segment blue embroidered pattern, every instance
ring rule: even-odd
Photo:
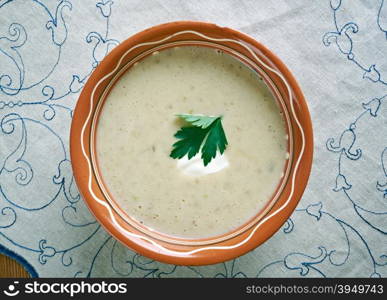
[[[363,56],[357,54],[356,48],[354,44],[353,36],[359,33],[359,25],[352,21],[345,21],[349,17],[345,15],[345,11],[353,5],[349,1],[331,0],[330,5],[333,16],[334,30],[326,33],[323,37],[323,42],[325,46],[330,46],[331,44],[335,44],[341,54],[346,56],[348,60],[353,62],[363,73],[363,78],[367,79],[375,83],[379,83],[387,86],[387,83],[384,79],[385,74],[381,74],[379,67],[375,61],[366,62]],[[387,15],[387,7],[384,2],[384,0],[382,0],[377,12],[377,16],[375,22],[378,26],[381,32],[385,34],[385,38],[387,39],[386,31],[387,27],[386,17]],[[385,52],[381,51],[381,56]],[[366,32],[363,28],[363,34]],[[339,16],[343,17],[342,21]],[[384,61],[380,61],[381,65]]]
[[[106,23],[104,38],[98,32],[92,32],[84,37],[85,48],[89,47],[94,35],[107,45],[102,53],[98,42],[91,46],[93,53],[93,60],[90,67],[83,76],[76,74],[70,76],[66,90],[52,83],[55,75],[60,66],[69,32],[68,31],[67,21],[73,10],[73,4],[66,0],[60,1],[53,6],[53,1],[47,4],[43,1],[34,0],[23,3],[10,1],[0,1],[0,7],[5,15],[13,16],[8,10],[16,9],[35,10],[39,19],[44,25],[43,33],[47,40],[41,43],[49,49],[50,56],[45,57],[33,56],[41,71],[32,78],[28,78],[28,70],[32,67],[22,54],[25,47],[37,42],[35,37],[27,32],[30,27],[28,20],[19,20],[9,24],[6,36],[0,36],[0,64],[5,67],[0,69],[0,134],[1,147],[0,166],[0,237],[17,251],[22,249],[35,254],[38,262],[43,265],[58,255],[62,265],[68,267],[73,263],[72,254],[75,250],[83,246],[100,231],[100,227],[89,213],[82,201],[73,179],[69,157],[68,136],[74,104],[67,106],[65,99],[72,94],[77,95],[85,82],[103,56],[107,54],[108,46],[116,45],[119,41],[108,39],[108,26],[112,1],[96,3],[96,6]],[[31,236],[38,239],[27,244],[14,236],[14,232],[21,231],[17,224],[23,217],[28,222],[32,221],[45,213],[59,212],[56,224],[50,224],[62,231],[74,232],[68,238],[68,246],[64,246],[61,235],[46,237],[43,228],[49,224],[39,224]],[[35,149],[42,145],[50,145],[51,157],[46,157]],[[39,212],[34,218],[25,214]],[[42,185],[44,194],[38,195]],[[33,106],[33,111],[23,107]],[[66,81],[63,77],[62,85],[66,86]],[[11,7],[14,3],[19,7]],[[63,123],[67,125],[63,131]],[[35,277],[37,272],[31,271]],[[56,59],[46,59],[52,56]],[[32,200],[28,195],[34,195]]]
[[[327,174],[329,182],[319,200],[309,204],[305,198],[279,232],[259,248],[237,259],[216,265],[201,267],[185,267],[161,264],[128,250],[104,232],[89,212],[79,194],[72,175],[68,144],[71,120],[75,103],[83,86],[93,71],[110,50],[120,42],[112,36],[111,22],[116,0],[97,0],[86,3],[74,0],[47,1],[39,0],[18,1],[0,0],[0,245],[0,252],[17,258],[33,276],[116,277],[272,277],[319,277],[348,276],[348,269],[353,270],[352,276],[387,277],[387,228],[387,70],[384,56],[387,45],[387,4],[385,0],[376,1],[370,9],[373,34],[380,36],[380,44],[368,48],[374,55],[366,55],[359,45],[370,29],[349,12],[356,1],[331,0],[326,7],[332,14],[331,30],[322,35],[322,49],[333,51],[343,58],[342,63],[353,65],[365,83],[380,88],[380,94],[366,99],[354,99],[354,107],[358,108],[357,112],[344,127],[326,137],[325,150],[336,167],[332,174]],[[73,25],[72,20],[83,17],[86,11],[99,23],[91,30]],[[33,12],[34,18],[22,18],[11,11]],[[69,49],[76,47],[81,58],[69,57]],[[335,199],[335,210],[327,199]],[[357,172],[363,175],[365,169],[368,176],[356,176]],[[339,210],[346,210],[346,216],[341,215]],[[50,224],[44,221],[49,216]]]

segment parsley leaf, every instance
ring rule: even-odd
[[[204,129],[210,126],[218,117],[206,116],[198,115],[182,114],[177,115],[177,116],[192,124],[193,126],[200,127]]]
[[[217,149],[219,149],[220,153],[223,154],[226,147],[228,143],[221,122],[221,118],[217,118],[212,124],[209,130],[208,135],[202,148],[202,157],[205,167],[216,155]]]
[[[180,140],[173,144],[173,149],[170,155],[174,159],[178,158],[179,159],[188,154],[188,159],[190,159],[196,155],[201,149],[201,157],[205,167],[210,163],[212,159],[216,157],[217,149],[222,154],[223,154],[228,144],[228,142],[221,122],[222,118],[218,117],[184,114],[176,115],[192,125],[188,127],[183,127],[173,135]]]
[[[181,140],[173,144],[174,149],[172,151],[170,155],[171,157],[179,159],[183,157],[188,153],[188,158],[190,159],[198,153],[207,133],[207,130],[203,130],[198,127],[183,127],[173,135],[177,138]]]

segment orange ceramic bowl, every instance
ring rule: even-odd
[[[311,169],[313,150],[312,126],[306,102],[298,84],[286,66],[270,51],[257,41],[241,32],[207,23],[182,21],[164,24],[150,28],[131,37],[120,44],[99,64],[85,85],[77,103],[72,122],[70,142],[71,157],[75,180],[84,199],[95,217],[112,236],[131,249],[143,255],[162,262],[183,265],[202,265],[218,263],[238,257],[257,247],[271,237],[284,223],[294,210],[304,191]],[[108,191],[99,172],[98,162],[95,156],[95,135],[100,111],[109,92],[121,75],[137,61],[156,51],[172,47],[187,45],[210,47],[229,53],[256,71],[263,79],[271,90],[277,101],[283,114],[287,129],[289,158],[286,162],[284,174],[272,198],[261,212],[242,226],[226,234],[212,238],[191,240],[173,237],[149,230],[121,210]]]

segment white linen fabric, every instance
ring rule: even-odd
[[[52,277],[340,277],[387,277],[387,1],[338,0],[308,1],[199,0],[195,1],[162,0],[154,1],[92,0],[88,1],[72,0],[53,1],[43,0],[0,0],[0,251],[16,258],[25,265],[33,276]],[[91,73],[109,50],[132,34],[154,25],[177,20],[201,20],[233,28],[252,36],[277,54],[295,75],[306,97],[313,121],[315,149],[312,173],[306,191],[296,210],[282,228],[266,243],[244,256],[221,264],[199,267],[186,267],[163,264],[143,257],[125,248],[106,233],[91,215],[80,196],[73,179],[69,154],[69,132],[73,110],[81,90]]]

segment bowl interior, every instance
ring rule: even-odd
[[[261,66],[235,49],[215,43],[207,41],[192,41],[188,40],[165,43],[150,48],[140,53],[124,64],[115,74],[110,80],[104,91],[99,99],[93,116],[90,139],[91,151],[91,159],[95,176],[99,186],[103,193],[107,201],[124,222],[133,227],[140,232],[148,236],[158,240],[170,243],[184,245],[194,245],[199,246],[217,243],[230,239],[248,230],[266,216],[270,210],[279,198],[288,179],[293,159],[293,134],[289,111],[285,100],[274,82]],[[120,206],[107,187],[100,170],[96,148],[96,133],[98,129],[98,121],[109,93],[113,89],[115,84],[121,77],[126,72],[135,64],[153,53],[174,47],[183,47],[186,46],[195,46],[206,47],[219,50],[232,56],[247,66],[261,77],[271,92],[278,106],[285,124],[285,129],[288,137],[287,144],[288,159],[284,159],[283,174],[276,187],[271,198],[267,201],[262,209],[256,213],[254,217],[246,221],[246,223],[227,233],[207,238],[184,238],[168,235],[150,228],[134,219],[125,211]]]

